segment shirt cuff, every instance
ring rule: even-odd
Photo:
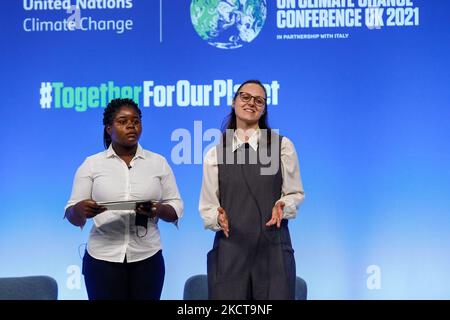
[[[216,214],[208,217],[208,219],[205,219],[204,224],[205,229],[209,229],[213,231],[218,231],[222,230],[222,229],[218,222],[218,214]]]
[[[289,199],[284,199],[282,198],[276,202],[276,204],[281,201],[285,203],[285,205],[283,209],[283,219],[291,219],[295,218],[297,213],[297,209],[295,205],[294,201],[293,201]]]

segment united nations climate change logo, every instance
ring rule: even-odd
[[[266,0],[192,0],[190,10],[192,23],[199,36],[213,46],[223,49],[233,49],[241,47],[246,43],[249,43],[255,39],[261,30],[265,22],[267,10]]]

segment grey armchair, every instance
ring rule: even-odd
[[[58,290],[57,283],[53,278],[46,276],[29,276],[27,277],[16,277],[0,278],[0,300],[57,300]]]
[[[186,280],[184,288],[183,297],[184,300],[208,300],[208,288],[207,275],[202,274],[192,276]],[[307,286],[306,282],[302,278],[297,276],[296,278],[295,299],[298,300],[307,300]]]

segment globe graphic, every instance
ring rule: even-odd
[[[200,37],[211,45],[223,49],[233,49],[241,47],[246,43],[248,43],[255,39],[261,30],[265,22],[267,9],[266,0],[192,0],[190,9],[192,25]]]

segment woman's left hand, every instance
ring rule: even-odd
[[[272,226],[276,224],[279,229],[281,225],[281,221],[283,217],[283,209],[285,205],[286,204],[282,201],[280,201],[276,203],[272,210],[272,216],[270,220],[266,223],[266,226]]]
[[[143,214],[151,218],[155,218],[157,214],[158,208],[161,204],[160,204],[156,202],[148,201],[149,202],[145,202],[137,203],[136,208],[136,213],[139,214]]]

